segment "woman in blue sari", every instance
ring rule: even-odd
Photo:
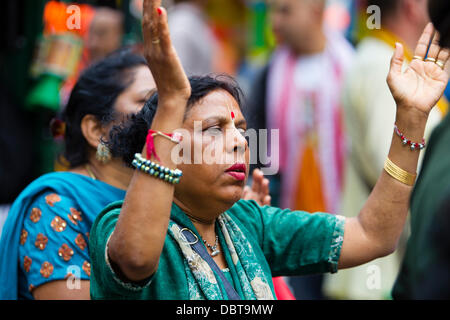
[[[110,202],[123,199],[131,175],[129,168],[124,167],[121,160],[112,157],[102,141],[108,134],[111,127],[124,119],[125,115],[139,111],[155,86],[153,79],[144,59],[128,49],[122,49],[87,69],[81,76],[73,90],[63,116],[65,123],[65,158],[70,162],[70,170],[66,172],[57,172],[44,175],[33,182],[23,191],[12,205],[3,229],[0,245],[0,299],[89,299],[90,258],[87,246],[91,225],[102,208]]]

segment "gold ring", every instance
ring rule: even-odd
[[[160,39],[158,38],[154,39],[152,41],[153,44],[157,44],[160,43]]]
[[[419,56],[415,56],[414,55],[413,60],[416,59],[423,61],[423,58]]]
[[[429,57],[425,59],[425,61],[430,62],[436,63],[436,59],[435,58],[431,58]]]
[[[445,63],[443,61],[439,60],[437,60],[436,63],[441,69],[444,69],[445,65]]]

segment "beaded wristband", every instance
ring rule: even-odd
[[[132,162],[132,166],[141,171],[169,183],[174,184],[178,184],[182,175],[182,171],[178,169],[173,170],[151,161],[144,158],[140,153],[136,153]]]
[[[394,126],[395,133],[401,138],[403,146],[404,145],[409,145],[411,150],[413,151],[416,150],[420,150],[424,149],[426,145],[425,142],[425,138],[424,140],[423,138],[421,143],[415,143],[405,137],[399,130],[396,124]]]

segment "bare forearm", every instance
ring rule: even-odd
[[[345,226],[344,241],[339,262],[339,268],[353,267],[392,253],[396,246],[406,220],[411,192],[413,187],[405,184],[392,177],[384,169],[364,206],[356,218],[348,218]],[[412,173],[416,173],[419,154],[417,150],[412,152],[409,147],[403,145],[400,139],[394,132],[388,156],[391,161],[404,170]],[[426,123],[426,117],[414,117],[397,112],[396,123],[406,136],[413,141],[421,141]]]
[[[174,190],[173,185],[136,170],[129,186],[117,225],[109,244],[109,253],[111,260],[115,262],[128,279],[136,281],[146,278],[155,272],[163,246],[169,220]],[[154,119],[152,129],[163,132],[172,132],[181,127],[186,101],[182,99],[177,99],[165,105],[162,100]],[[171,151],[174,146],[173,142],[160,138],[155,138],[154,144],[163,165],[172,169],[176,167],[171,158]],[[145,155],[145,147],[142,154]]]
[[[136,171],[133,176],[127,192],[118,222],[110,240],[108,252],[112,261],[117,265],[128,279],[136,281],[145,279],[153,274],[156,270],[163,247],[169,221],[174,191],[174,185],[141,172]],[[166,9],[160,7],[161,0],[144,0],[142,26],[144,42],[144,54],[155,80],[158,91],[158,106],[151,129],[165,133],[171,133],[182,126],[186,105],[191,93],[190,84],[170,40]],[[154,137],[154,146],[160,160],[160,164],[167,168],[176,169],[175,165],[171,158],[171,153],[174,143],[161,137]],[[147,156],[144,145],[143,156]]]
[[[379,247],[381,254],[391,252],[395,247],[404,225],[408,211],[410,196],[413,188],[391,177],[384,169],[368,200],[358,216],[358,220],[368,239]],[[394,132],[388,157],[397,166],[410,173],[416,173],[419,156],[419,151],[413,151],[407,146],[403,145],[400,138]],[[396,124],[410,140],[420,142],[423,138],[427,117],[424,115],[411,115],[398,111],[396,119]]]

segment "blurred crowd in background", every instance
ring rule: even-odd
[[[411,53],[424,27],[429,21],[426,0],[327,0],[195,0],[189,1],[163,0],[163,6],[168,9],[171,38],[188,75],[226,73],[236,77],[245,94],[247,127],[257,129],[279,129],[279,173],[269,177],[272,205],[313,212],[321,211],[353,216],[359,212],[382,170],[390,143],[395,115],[395,104],[385,81],[395,42],[403,42],[407,61],[412,59]],[[0,227],[6,217],[10,205],[27,184],[44,173],[65,170],[65,160],[60,157],[63,145],[58,116],[66,105],[72,88],[85,68],[123,46],[133,46],[138,52],[142,50],[141,20],[143,0],[54,1],[42,0],[21,0],[0,2],[2,30],[0,61]],[[405,230],[403,239],[396,253],[360,267],[325,276],[291,277],[287,281],[297,299],[388,299],[398,271],[409,231]],[[447,113],[447,102],[444,96],[430,116],[426,137]]]

